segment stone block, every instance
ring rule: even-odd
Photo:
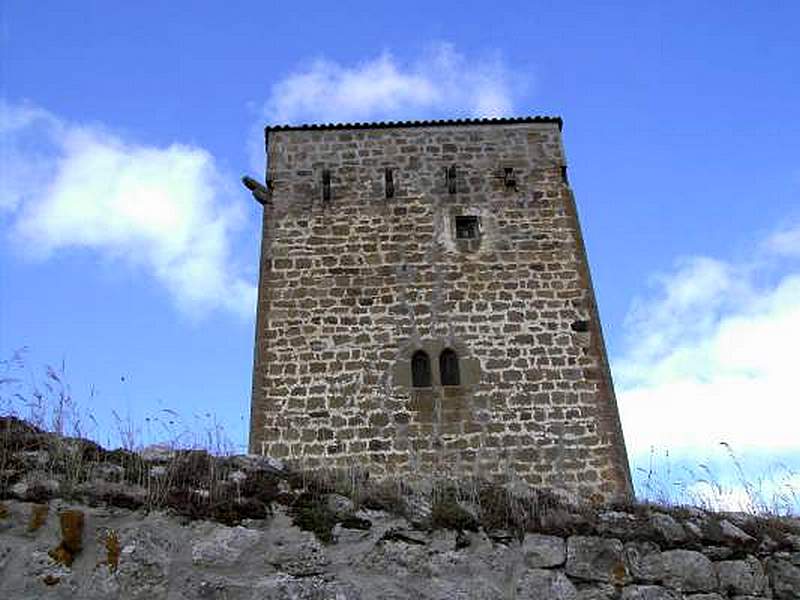
[[[788,556],[773,556],[766,561],[766,569],[772,589],[775,600],[797,600],[800,587],[800,564],[795,564]]]
[[[618,585],[632,581],[628,569],[623,557],[623,543],[619,540],[588,536],[570,536],[567,541],[567,550],[566,573],[571,577],[592,581],[608,582]]]
[[[640,568],[653,579],[672,589],[683,592],[712,592],[718,589],[717,575],[712,562],[700,552],[689,550],[677,549],[647,556],[642,559]]]
[[[619,600],[619,589],[611,584],[593,582],[595,583],[583,583],[577,585],[577,600]]]
[[[677,544],[682,542],[687,539],[687,534],[682,525],[669,515],[660,513],[655,513],[650,516],[650,525],[657,535],[668,544]]]
[[[563,565],[566,559],[566,548],[564,540],[560,537],[540,534],[527,534],[524,539],[521,550],[524,556],[526,565],[531,568],[549,568]]]
[[[660,555],[661,550],[659,546],[653,542],[647,541],[635,541],[625,543],[624,548],[624,556],[630,572],[635,580],[646,582],[654,582],[658,580],[659,573],[658,566],[658,561],[652,560],[651,557]]]
[[[541,569],[530,569],[521,576],[516,587],[516,599],[521,600],[578,600],[577,590],[572,582],[561,571]]]
[[[718,576],[719,591],[730,595],[760,595],[766,590],[768,582],[761,563],[754,557],[750,556],[743,560],[722,561],[713,564]]]

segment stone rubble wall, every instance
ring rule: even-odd
[[[565,489],[606,499],[631,497],[630,475],[572,192],[561,171],[565,164],[559,128],[554,122],[524,124],[269,132],[268,176],[274,206],[265,208],[251,424],[250,452],[284,459],[299,466],[366,464],[374,475],[433,473],[503,478],[512,472],[532,484]],[[434,383],[428,390],[411,387],[410,356],[421,348],[430,355]],[[462,381],[460,386],[443,387],[438,380],[438,356],[447,347],[459,354]],[[480,241],[456,240],[454,220],[457,215],[478,216],[481,230]],[[395,197],[384,197],[384,168],[394,169]],[[444,173],[451,164],[457,166],[457,192],[450,195]],[[331,172],[331,199],[322,200],[322,169]],[[505,188],[504,168],[513,168],[517,189]]]
[[[708,517],[698,513],[683,521],[662,513],[652,513],[646,520],[659,531],[648,540],[633,534],[642,521],[627,513],[604,513],[594,534],[578,535],[526,534],[522,540],[500,532],[418,531],[405,520],[380,511],[360,510],[357,514],[371,525],[367,530],[335,527],[333,543],[323,544],[311,533],[295,528],[282,507],[270,519],[249,521],[234,527],[206,521],[190,522],[163,512],[145,513],[110,507],[88,507],[55,500],[44,505],[7,500],[0,509],[0,597],[17,600],[60,599],[193,600],[201,598],[225,600],[313,599],[318,600],[416,599],[645,600],[795,600],[800,597],[800,537],[796,533],[788,546],[763,537],[759,542],[728,520],[719,538],[703,538]],[[64,544],[63,514],[81,514],[82,528],[77,551],[68,565],[52,550]]]
[[[15,418],[0,417],[0,599],[238,600],[520,599],[543,600],[795,600],[800,597],[800,519],[641,505],[593,507],[533,493],[529,486],[434,481],[427,490],[414,490],[402,480],[387,488],[365,480],[325,478],[319,473],[294,472],[279,461],[257,455],[214,457],[204,452],[152,447],[140,453],[104,449],[89,441],[46,433]]]

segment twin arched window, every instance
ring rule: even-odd
[[[441,386],[456,386],[460,385],[460,377],[458,360],[458,356],[454,350],[447,348],[440,353],[439,360],[439,369]],[[431,387],[431,369],[430,360],[427,353],[422,350],[418,350],[413,355],[411,360],[412,380],[413,387]]]
[[[431,374],[430,361],[427,353],[422,350],[418,350],[414,354],[411,361],[412,373],[412,381],[413,387],[431,387]]]
[[[460,379],[458,359],[457,354],[453,350],[448,348],[442,351],[439,358],[440,378],[441,384],[445,386],[456,386],[460,385]]]

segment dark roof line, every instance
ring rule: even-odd
[[[561,131],[563,124],[562,117],[540,116],[528,116],[526,117],[487,118],[474,118],[431,120],[392,121],[343,123],[284,125],[270,125],[265,128],[265,134],[274,131],[321,130],[362,129],[375,129],[417,127],[464,125],[507,124],[536,123],[556,123]]]

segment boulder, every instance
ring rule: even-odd
[[[39,471],[32,471],[26,475],[22,480],[12,485],[9,489],[11,496],[22,500],[26,500],[36,502],[44,501],[58,495],[61,489],[61,484],[59,480]]]
[[[678,549],[651,555],[644,558],[641,563],[641,569],[649,575],[648,579],[652,579],[672,589],[683,592],[712,592],[717,590],[717,577],[712,562],[700,552],[689,550]]]
[[[326,495],[325,500],[326,506],[329,511],[339,519],[352,514],[354,510],[354,504],[352,500],[342,495],[334,493]]]
[[[235,456],[230,459],[235,467],[247,472],[256,471],[262,471],[278,475],[285,473],[286,469],[284,463],[279,459],[271,457],[253,454]]]
[[[687,534],[683,526],[672,517],[666,514],[659,513],[655,513],[650,516],[650,525],[653,529],[656,535],[665,542],[670,545],[679,544],[687,539]]]
[[[614,511],[607,511],[599,514],[596,528],[598,533],[605,536],[626,539],[631,539],[636,537],[637,533],[641,531],[641,523],[635,516],[626,512]]]
[[[773,595],[776,600],[797,600],[800,587],[800,566],[793,564],[788,555],[781,555],[772,557],[766,561],[767,572],[773,591]]]
[[[717,573],[720,591],[729,595],[760,595],[766,590],[768,582],[761,564],[755,557],[749,556],[744,560],[723,561],[715,563],[714,567]]]
[[[432,505],[429,499],[422,495],[409,495],[402,498],[403,506],[403,512],[412,523],[424,523],[430,520],[432,513]]]
[[[531,568],[547,568],[559,566],[565,562],[566,557],[565,542],[561,537],[536,534],[527,534],[524,539],[521,550],[525,558],[526,565]]]
[[[518,582],[516,591],[518,600],[578,600],[578,593],[573,583],[562,572],[543,569],[530,569],[522,576]]]
[[[629,582],[631,578],[626,564],[623,557],[623,545],[620,540],[589,536],[571,536],[567,541],[567,552],[566,571],[569,576],[591,581],[609,582],[617,585]]]
[[[654,582],[658,580],[659,572],[658,567],[660,562],[650,557],[658,557],[661,551],[658,545],[653,542],[645,541],[637,541],[635,542],[629,542],[624,545],[624,557],[628,567],[629,571],[637,581],[650,582]]]
[[[727,520],[720,521],[720,527],[723,539],[733,544],[751,544],[757,541],[754,538],[745,532],[741,528]]]
[[[703,536],[703,531],[701,527],[697,524],[691,521],[687,521],[682,524],[685,531],[692,537],[700,540]]]

